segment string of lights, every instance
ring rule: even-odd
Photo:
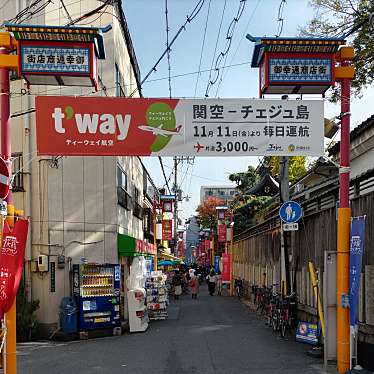
[[[280,37],[282,33],[283,29],[284,23],[283,13],[286,2],[286,0],[281,0],[279,5],[278,12],[277,20],[278,26],[276,37]]]
[[[169,37],[169,30],[170,32],[168,17],[168,12],[169,14],[168,7],[168,0],[165,0],[165,10],[166,30],[166,41],[167,53],[168,73],[168,82],[169,94],[169,98],[173,97],[172,96],[171,77],[171,69],[170,56]]]
[[[196,5],[192,12],[188,15],[187,14],[186,20],[183,25],[181,25],[177,32],[170,42],[169,44],[169,48],[166,48],[153,66],[140,83],[133,91],[129,96],[129,97],[133,97],[133,95],[141,89],[142,85],[147,81],[150,75],[157,71],[157,68],[160,63],[178,38],[182,32],[186,30],[186,26],[194,20],[200,12],[205,2],[205,0],[199,0]]]
[[[208,82],[205,93],[205,97],[209,97],[209,92],[211,88],[219,79],[222,67],[222,62],[224,66],[232,43],[233,37],[236,27],[236,26],[240,19],[243,13],[245,8],[246,0],[239,0],[239,5],[238,10],[235,16],[232,21],[231,21],[227,30],[226,37],[226,41],[224,49],[220,52],[216,58],[215,63],[215,67],[212,75]]]
[[[201,74],[200,69],[201,71],[201,66],[202,60],[205,44],[207,29],[209,19],[211,3],[211,0],[209,0],[208,8],[207,13],[206,21],[205,23],[203,39],[201,49],[199,63],[198,69],[199,73],[197,75],[196,80],[194,93],[194,97],[196,97],[197,90],[199,79]]]

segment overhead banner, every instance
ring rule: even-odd
[[[274,100],[252,99],[161,99],[91,97],[37,96],[36,102],[37,148],[39,155],[124,156],[241,156],[273,155],[278,156],[319,156],[323,154],[324,124],[324,106],[322,100]]]
[[[360,284],[360,280],[362,269],[362,261],[364,249],[365,237],[365,217],[354,217],[351,221],[350,246],[350,257],[349,262],[350,266],[349,289],[350,318],[350,325],[354,327],[357,323],[357,314],[359,295]]]

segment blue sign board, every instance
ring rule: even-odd
[[[220,256],[215,256],[214,259],[214,269],[217,274],[219,270],[220,272]]]
[[[332,80],[332,71],[333,69],[331,57],[327,58],[274,58],[270,57],[268,65],[269,72],[268,75],[269,83],[278,82],[319,82],[317,83],[325,82],[330,83]]]
[[[298,324],[296,332],[296,341],[303,342],[308,344],[315,345],[318,343],[319,331],[318,325],[314,323],[310,323],[302,321],[301,320]]]
[[[351,224],[350,243],[350,267],[349,290],[350,321],[350,325],[355,326],[357,322],[357,313],[359,293],[360,283],[360,279],[362,268],[362,261],[364,249],[365,235],[365,217],[358,217],[356,218],[352,218]]]
[[[301,218],[302,214],[302,210],[301,206],[297,202],[291,201],[286,201],[281,207],[279,211],[279,214],[282,221],[286,223],[292,223],[296,222]]]

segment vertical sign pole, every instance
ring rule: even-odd
[[[346,373],[350,368],[350,335],[349,310],[343,301],[347,300],[349,289],[349,248],[350,222],[351,212],[349,206],[349,188],[350,142],[350,79],[347,77],[342,77],[341,82],[341,131],[340,154],[340,207],[338,210],[338,226],[337,249],[337,367],[339,373]],[[344,52],[342,47],[341,52],[341,70],[351,65],[342,55]]]
[[[12,175],[11,164],[11,143],[10,120],[10,93],[9,68],[3,67],[0,70],[0,116],[1,138],[1,154],[3,158],[7,163],[9,175]],[[6,349],[7,349],[5,358],[7,371],[7,374],[16,374],[16,298],[11,308],[7,313],[5,317],[7,326],[6,345]],[[14,223],[14,207],[11,189],[6,199],[8,206],[8,222],[11,228]],[[0,46],[0,55],[9,55],[8,49]]]

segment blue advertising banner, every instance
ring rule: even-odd
[[[214,261],[214,269],[217,274],[220,269],[220,256],[215,256]]]
[[[296,341],[307,343],[312,345],[316,345],[318,343],[319,331],[318,325],[314,323],[304,322],[305,321],[300,321],[297,328],[296,333]]]
[[[349,290],[350,316],[350,325],[354,327],[357,323],[357,317],[358,301],[360,284],[360,280],[362,265],[362,259],[364,250],[365,236],[365,217],[354,217],[351,221],[350,246],[350,267]]]
[[[152,257],[148,257],[148,259],[147,257],[145,261],[146,263],[146,267],[147,275],[150,275],[151,273],[154,269],[154,258]]]

